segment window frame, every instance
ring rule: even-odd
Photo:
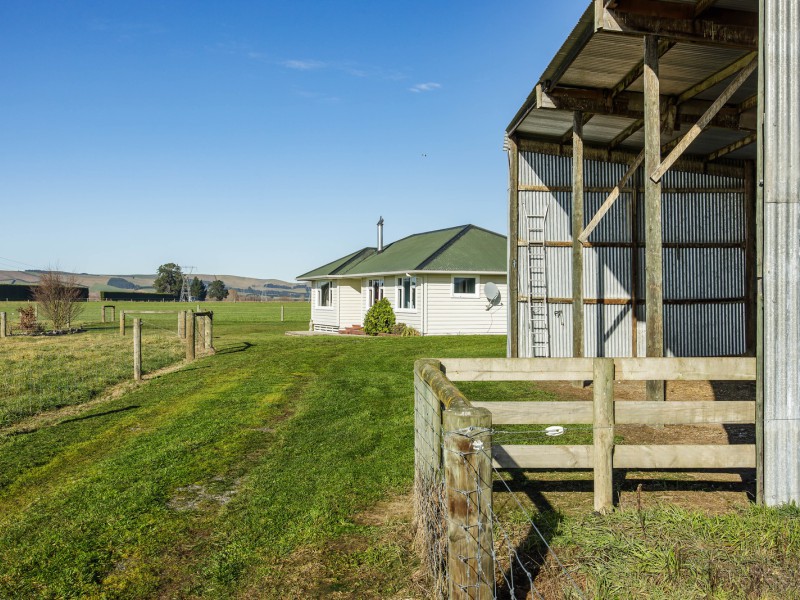
[[[480,277],[476,275],[451,275],[451,284],[450,288],[451,292],[451,297],[456,298],[470,298],[472,299],[480,297]],[[474,292],[456,292],[456,279],[468,280],[470,279],[474,280]]]
[[[385,278],[372,278],[367,280],[367,284],[366,289],[367,289],[366,300],[366,310],[368,310],[377,302],[385,297]],[[379,298],[375,296],[375,292],[377,288]]]
[[[408,313],[417,313],[417,276],[398,276],[396,279],[396,305],[395,310],[399,312]],[[410,306],[406,307],[403,306],[406,300],[406,295],[405,282],[408,281],[408,293],[410,297]]]
[[[318,309],[327,310],[333,310],[334,306],[333,299],[333,294],[334,284],[333,280],[318,280],[317,307]],[[323,304],[325,286],[328,286],[328,304]]]

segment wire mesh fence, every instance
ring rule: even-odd
[[[83,404],[101,396],[113,385],[133,378],[133,349],[132,336],[118,336],[115,323],[86,322],[77,334],[54,336],[29,336],[16,334],[3,339],[0,348],[0,427],[10,426],[39,413]],[[146,319],[142,325],[142,370],[147,374],[181,361],[184,356],[184,344],[177,334],[174,315],[169,324],[164,319]]]
[[[458,427],[468,422],[481,423],[483,409],[472,409],[457,389],[450,385],[436,366],[419,361],[415,369],[415,500],[416,546],[429,577],[432,597],[473,599],[584,598],[584,593],[569,565],[564,564],[549,543],[554,524],[546,522],[549,516],[535,513],[522,497],[523,490],[504,473],[492,466],[492,437],[507,434],[540,437],[553,435],[554,431],[543,428],[509,432],[474,425]]]

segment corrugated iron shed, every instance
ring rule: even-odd
[[[759,498],[770,504],[800,501],[800,207],[800,4],[794,0],[592,0],[506,129],[510,159],[509,298],[520,310],[510,310],[509,349],[511,356],[531,351],[523,338],[535,321],[533,283],[541,275],[527,265],[543,246],[547,264],[546,307],[551,355],[733,354],[758,352],[761,366],[758,388],[764,404],[757,444],[766,461],[759,471]],[[646,316],[655,306],[663,322],[650,332]],[[605,216],[598,211],[615,194],[617,199]],[[544,217],[542,241],[532,235]],[[664,265],[646,265],[648,255]],[[763,275],[763,305],[759,293]]]

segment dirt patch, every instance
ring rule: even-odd
[[[410,494],[380,502],[354,517],[353,522],[365,529],[361,533],[342,536],[319,547],[303,547],[277,562],[271,581],[262,581],[251,586],[242,596],[249,598],[325,598],[334,600],[355,599],[372,599],[419,600],[430,598],[413,549],[412,512],[412,499]]]

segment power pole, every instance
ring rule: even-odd
[[[181,268],[183,275],[182,287],[179,302],[189,302],[190,298],[189,289],[189,278],[192,273],[194,266],[185,266]]]

